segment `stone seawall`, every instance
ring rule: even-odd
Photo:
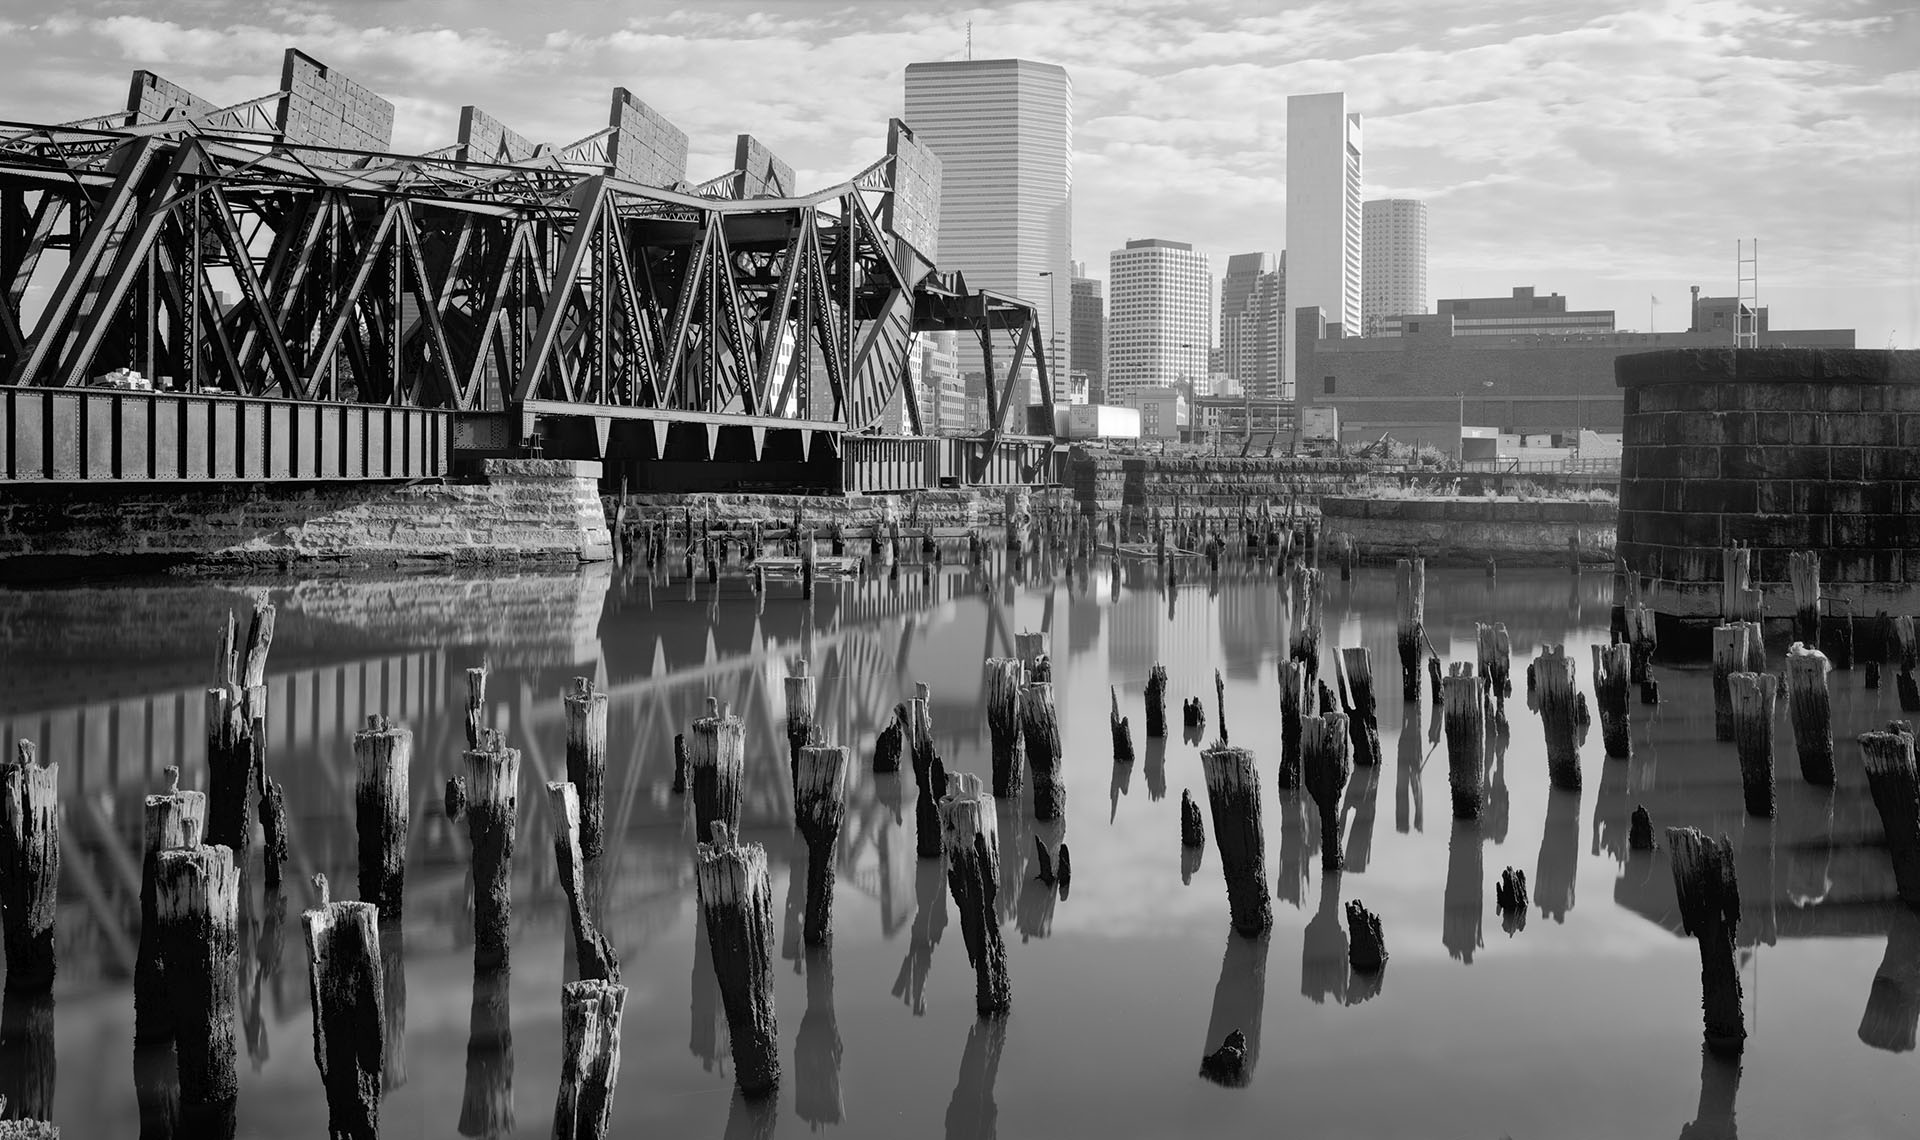
[[[1243,511],[1257,512],[1263,502],[1309,514],[1323,496],[1361,493],[1372,484],[1368,465],[1362,461],[1289,458],[1149,456],[1119,456],[1078,451],[1069,466],[1072,491],[1077,502],[1102,514],[1128,508],[1170,516],[1235,517]]]
[[[729,530],[757,525],[783,532],[799,514],[803,525],[815,527],[822,537],[837,522],[847,534],[863,536],[896,520],[904,529],[915,525],[955,537],[976,529],[998,537],[1003,527],[1010,495],[1014,510],[1032,514],[1048,509],[1067,511],[1073,506],[1063,489],[951,489],[922,491],[909,495],[868,495],[822,496],[766,494],[634,494],[605,497],[607,517],[614,520],[624,506],[625,527],[630,531],[661,523],[678,528],[690,509],[697,524],[710,516],[717,527]]]
[[[1372,499],[1352,497],[1331,497],[1321,500],[1322,542],[1349,535],[1367,557],[1402,557],[1417,551],[1431,564],[1479,566],[1490,556],[1505,565],[1566,565],[1570,538],[1578,538],[1583,561],[1611,561],[1615,544],[1616,504],[1602,501],[1552,501],[1470,497],[1423,499]]]
[[[445,563],[502,565],[528,562],[575,563],[611,558],[611,541],[598,495],[599,463],[562,460],[488,460],[485,482],[333,485],[240,484],[116,486],[108,483],[51,485],[14,489],[0,497],[0,578],[53,576],[97,570],[191,566],[218,570]]]

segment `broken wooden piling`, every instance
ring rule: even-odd
[[[1349,932],[1348,958],[1351,970],[1365,974],[1377,974],[1382,970],[1389,955],[1386,950],[1379,916],[1366,908],[1361,900],[1355,899],[1345,903],[1345,911]]]
[[[134,977],[135,1045],[172,1042],[173,1030],[165,984],[165,973],[156,908],[156,856],[162,851],[202,845],[206,796],[202,792],[181,790],[178,785],[180,771],[176,766],[167,768],[168,791],[145,797],[140,935]],[[168,1068],[173,1067],[170,1049],[167,1054]]]
[[[502,970],[508,966],[512,859],[517,819],[517,791],[521,751],[502,745],[493,730],[481,730],[480,748],[463,753],[465,786],[468,799],[465,816],[470,846],[474,900],[473,919],[475,971],[479,972]]]
[[[1204,749],[1201,756],[1216,843],[1227,888],[1232,926],[1244,937],[1257,938],[1272,925],[1258,777],[1253,755],[1250,750],[1221,745]]]
[[[1536,683],[1536,697],[1542,719],[1549,781],[1552,787],[1578,791],[1581,787],[1581,772],[1579,767],[1574,663],[1560,644],[1543,646],[1529,670]]]
[[[1135,758],[1134,748],[1128,719],[1120,714],[1117,696],[1117,687],[1110,686],[1110,733],[1115,764],[1132,764]]]
[[[1408,701],[1417,700],[1421,697],[1421,669],[1424,615],[1425,570],[1424,558],[1396,560],[1396,601],[1397,641],[1403,676],[1403,695]]]
[[[1651,817],[1643,805],[1636,805],[1630,819],[1629,850],[1650,851],[1654,849],[1655,843]]]
[[[1192,849],[1204,847],[1205,835],[1202,819],[1198,806],[1194,803],[1188,790],[1183,788],[1180,811],[1181,844],[1183,848]]]
[[[1484,806],[1484,715],[1479,684],[1470,663],[1453,662],[1443,684],[1442,697],[1453,814],[1458,819],[1478,819]]]
[[[1496,909],[1504,914],[1526,911],[1529,905],[1527,878],[1524,871],[1509,866],[1504,869],[1495,885]]]
[[[377,906],[369,902],[330,902],[325,875],[315,875],[319,906],[303,913],[311,999],[313,1048],[328,1106],[328,1134],[335,1140],[378,1140],[384,1058],[384,986]]]
[[[691,791],[690,798],[696,840],[704,842],[715,822],[725,823],[730,829],[737,829],[740,822],[744,765],[744,724],[739,718],[729,715],[726,707],[713,698],[707,698],[707,715],[693,720],[688,741],[688,767]]]
[[[1615,759],[1631,759],[1629,678],[1631,669],[1631,649],[1626,643],[1607,646],[1591,646],[1596,701],[1601,726],[1604,755]]]
[[[800,750],[795,789],[797,827],[807,848],[807,870],[803,938],[808,946],[824,946],[831,942],[835,852],[846,810],[847,748],[831,745],[807,745]]]
[[[929,690],[925,684],[917,684],[917,695],[906,703],[907,714],[905,720],[907,745],[916,786],[915,821],[916,852],[920,858],[937,858],[941,855],[938,801],[946,792],[947,777],[944,765],[934,749]]]
[[[564,698],[566,733],[566,781],[574,786],[578,795],[581,826],[581,848],[585,858],[592,860],[601,857],[604,844],[604,792],[606,769],[608,698],[606,693],[598,691],[590,678],[574,677],[572,692]]]
[[[1056,820],[1064,815],[1065,789],[1061,769],[1061,740],[1050,682],[1033,682],[1023,688],[1020,704],[1026,756],[1033,785],[1034,818],[1041,821]]]
[[[1701,960],[1702,1000],[1707,1048],[1719,1054],[1739,1054],[1743,1049],[1745,1036],[1740,979],[1736,962],[1736,938],[1741,909],[1731,844],[1726,838],[1714,839],[1693,828],[1677,827],[1666,831],[1683,931],[1697,939]]]
[[[953,785],[939,804],[948,886],[959,915],[968,957],[976,972],[976,1011],[983,1015],[1002,1013],[1010,1008],[1010,990],[1005,947],[1000,934],[996,895],[999,883],[998,832],[993,796],[983,790],[980,779],[971,773],[955,773]]]
[[[1728,741],[1733,740],[1733,725],[1731,697],[1727,679],[1734,673],[1750,671],[1760,667],[1751,658],[1751,648],[1755,637],[1744,622],[1730,622],[1712,629],[1712,681],[1715,706],[1715,735],[1717,740]]]
[[[32,741],[18,740],[15,763],[0,763],[0,927],[3,931],[6,962],[5,992],[14,996],[37,997],[51,993],[57,965],[55,927],[61,860],[59,786],[59,764],[50,757],[42,757]]]
[[[187,1116],[218,1116],[237,1099],[235,1019],[237,1004],[237,914],[240,878],[230,848],[203,845],[158,852],[155,858],[155,915],[160,934],[160,954],[165,964],[168,1010],[173,1024],[183,1110]]]
[[[561,1010],[561,1073],[552,1134],[555,1140],[608,1140],[613,1136],[612,1109],[621,1058],[621,1026],[628,987],[601,979],[585,979],[563,984]]]
[[[1016,795],[1023,780],[1022,768],[1024,751],[1019,706],[1023,670],[1018,658],[990,658],[986,660],[987,716],[990,741],[992,785],[996,799],[1006,799]]]
[[[1796,641],[1788,649],[1786,677],[1788,711],[1803,779],[1816,786],[1832,786],[1836,778],[1828,681],[1830,664],[1825,654]]]
[[[1382,758],[1378,732],[1370,653],[1365,647],[1345,647],[1335,654],[1335,666],[1352,745],[1352,760],[1356,767],[1376,767]]]
[[[811,674],[809,662],[802,657],[794,663],[792,671],[784,680],[785,699],[786,737],[789,746],[790,776],[797,780],[799,755],[802,748],[815,742],[817,689],[816,680]]]
[[[1795,640],[1810,646],[1817,645],[1820,631],[1821,584],[1818,553],[1814,551],[1794,551],[1788,553],[1788,569],[1794,604],[1795,618],[1794,622]]]
[[[383,923],[396,928],[402,922],[410,815],[410,770],[412,735],[409,729],[392,725],[384,715],[369,714],[365,729],[355,733],[352,744],[357,770],[355,796],[358,857],[358,887],[361,900],[375,904]]]
[[[554,849],[558,880],[567,901],[569,924],[580,979],[621,981],[618,957],[610,942],[598,928],[591,915],[587,896],[583,814],[577,790],[570,782],[549,781],[546,786],[554,824]]]
[[[759,844],[740,844],[732,827],[716,822],[709,842],[701,842],[697,851],[696,882],[707,931],[709,951],[728,1024],[738,1088],[745,1097],[756,1098],[773,1093],[780,1077],[772,961],[774,956],[773,915],[766,852]]]
[[[1315,688],[1304,663],[1292,658],[1278,663],[1281,722],[1281,760],[1278,771],[1278,786],[1283,789],[1298,787],[1300,779],[1300,738],[1303,719],[1313,714]]]
[[[1745,807],[1749,814],[1771,818],[1775,810],[1775,788],[1772,747],[1777,678],[1769,673],[1738,672],[1728,678],[1732,709],[1734,740],[1738,756]]]
[[[1869,790],[1883,826],[1899,897],[1910,907],[1920,911],[1920,771],[1916,770],[1914,738],[1905,732],[1867,732],[1858,737]]]
[[[1302,720],[1300,746],[1303,781],[1319,812],[1323,872],[1338,872],[1345,866],[1341,844],[1340,800],[1352,770],[1347,718],[1343,713],[1329,712]]]
[[[1289,572],[1289,621],[1289,657],[1303,663],[1310,677],[1317,679],[1322,629],[1322,607],[1321,572],[1315,568],[1297,564]]]
[[[905,704],[901,703],[895,707],[894,714],[876,735],[872,764],[872,771],[877,774],[897,774],[900,766],[900,757],[904,748],[905,731],[903,726],[906,718]]]

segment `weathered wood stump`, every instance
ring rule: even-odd
[[[1794,626],[1795,640],[1810,646],[1819,644],[1821,584],[1818,553],[1813,551],[1795,551],[1788,554],[1789,577],[1794,600],[1795,614]]]
[[[1524,871],[1508,866],[1502,872],[1495,885],[1496,909],[1503,914],[1526,910],[1529,905],[1527,878]]]
[[[1504,700],[1511,695],[1510,663],[1512,658],[1510,637],[1504,623],[1476,623],[1477,657],[1483,686],[1491,696]]]
[[[590,678],[574,677],[572,691],[563,700],[566,726],[566,781],[575,787],[579,802],[581,828],[580,841],[584,858],[598,859],[604,851],[604,791],[606,768],[608,698],[604,692],[599,692]]]
[[[938,801],[947,791],[947,776],[943,763],[934,750],[928,686],[917,684],[917,696],[906,702],[907,714],[905,721],[907,745],[916,784],[915,824],[916,852],[920,858],[937,858],[942,854]]]
[[[1411,702],[1421,697],[1421,670],[1424,615],[1425,571],[1424,558],[1396,560],[1396,600],[1397,644],[1403,673],[1403,697]]]
[[[1335,654],[1335,665],[1344,709],[1347,715],[1353,762],[1356,767],[1373,767],[1379,765],[1382,755],[1378,734],[1376,708],[1371,671],[1370,651],[1363,647],[1346,647]]]
[[[789,746],[790,774],[797,780],[800,750],[815,741],[817,688],[816,678],[811,674],[809,663],[803,658],[795,662],[792,673],[784,679],[786,706],[786,738]]]
[[[562,1067],[553,1127],[554,1140],[608,1140],[613,1136],[612,1109],[620,1064],[621,1025],[628,988],[606,979],[586,979],[562,985],[561,1040]]]
[[[771,891],[765,849],[758,844],[739,844],[732,829],[722,822],[714,825],[711,842],[698,845],[696,880],[707,932],[709,949],[731,1039],[737,1086],[743,1095],[753,1099],[774,1093],[780,1077],[772,961],[774,945]]]
[[[1297,564],[1289,571],[1289,658],[1303,663],[1310,678],[1317,680],[1322,631],[1322,573],[1316,568]]]
[[[1750,671],[1757,668],[1750,655],[1755,636],[1744,622],[1734,622],[1715,627],[1712,632],[1713,688],[1715,707],[1715,731],[1717,740],[1728,741],[1733,739],[1732,705],[1728,679],[1733,673]]]
[[[1777,678],[1769,673],[1739,672],[1728,677],[1734,725],[1734,738],[1739,761],[1745,806],[1749,814],[1771,818],[1775,810],[1775,789],[1772,747]]]
[[[893,718],[877,733],[873,755],[872,772],[879,774],[899,773],[900,757],[904,749],[905,733],[903,726],[905,715],[905,705],[896,705]]]
[[[1693,828],[1667,828],[1667,836],[1676,891],[1684,932],[1696,938],[1700,952],[1706,1046],[1716,1054],[1737,1054],[1743,1051],[1745,1035],[1740,980],[1735,956],[1740,904],[1732,847],[1725,838],[1714,839]]]
[[[1206,720],[1203,704],[1198,697],[1192,697],[1182,703],[1182,710],[1183,728],[1190,730],[1196,730],[1204,727]]]
[[[252,733],[251,693],[235,685],[227,684],[207,689],[205,715],[208,810],[206,830],[210,843],[230,847],[242,860],[251,843],[253,826],[254,747]]]
[[[204,832],[205,796],[202,792],[181,790],[178,786],[179,768],[167,768],[168,791],[145,797],[140,938],[137,954],[134,983],[135,1044],[171,1043],[174,1034],[165,982],[165,965],[160,946],[160,932],[156,909],[156,856],[160,851],[201,846]],[[171,1049],[166,1050],[168,1068],[172,1068]]]
[[[383,715],[371,714],[365,729],[355,733],[352,744],[357,771],[355,796],[358,858],[358,888],[361,899],[376,905],[383,923],[397,928],[402,921],[410,818],[410,767],[413,738],[409,729],[393,725]]]
[[[1535,682],[1535,697],[1542,719],[1549,779],[1551,787],[1579,791],[1583,783],[1579,762],[1574,663],[1561,645],[1546,645],[1528,669]]]
[[[998,833],[993,796],[984,790],[978,777],[969,773],[956,773],[953,786],[939,804],[949,890],[959,914],[968,957],[976,972],[976,1010],[983,1015],[1001,1013],[1010,1008],[1010,986],[996,900],[999,882]]]
[[[509,961],[509,927],[511,915],[511,870],[516,827],[520,750],[503,746],[493,730],[481,730],[481,749],[463,752],[465,785],[468,798],[465,819],[470,844],[474,901],[473,921],[475,969],[478,973],[505,969]]]
[[[559,882],[568,904],[569,923],[580,979],[617,983],[621,980],[618,957],[610,942],[593,922],[587,897],[582,810],[576,787],[566,782],[548,782],[546,787],[554,821],[554,850]]]
[[[484,664],[478,667],[471,667],[466,670],[467,684],[466,710],[464,724],[467,750],[476,750],[480,748],[481,735],[487,724],[485,709],[486,687],[489,675],[489,666]]]
[[[1630,647],[1624,643],[1607,646],[1592,645],[1596,701],[1601,726],[1604,755],[1614,759],[1631,759],[1631,751],[1629,680],[1630,670]]]
[[[1788,711],[1803,777],[1809,784],[1832,787],[1836,778],[1828,683],[1830,664],[1825,654],[1797,642],[1790,647],[1787,660]]]
[[[1037,820],[1046,821],[1060,818],[1064,815],[1065,789],[1061,771],[1061,741],[1050,682],[1035,682],[1024,686],[1020,703],[1026,756],[1033,785],[1034,815]]]
[[[1201,1075],[1218,1083],[1235,1088],[1246,1083],[1247,1055],[1247,1036],[1243,1030],[1235,1029],[1227,1035],[1218,1049],[1202,1058]]]
[[[739,718],[728,715],[727,708],[712,698],[707,699],[707,715],[693,721],[688,741],[688,763],[695,838],[701,841],[712,834],[712,825],[717,822],[725,824],[730,830],[739,828],[744,768],[744,724]]]
[[[1282,751],[1277,779],[1280,789],[1297,788],[1300,782],[1300,740],[1304,719],[1314,714],[1314,683],[1303,662],[1290,659],[1279,662],[1278,677],[1280,692],[1281,734]]]
[[[1899,896],[1908,906],[1920,910],[1920,771],[1916,770],[1914,739],[1910,734],[1887,731],[1866,733],[1858,737],[1869,790],[1883,826]]]
[[[1205,832],[1200,810],[1191,797],[1189,789],[1183,789],[1180,812],[1181,828],[1181,844],[1183,848],[1200,848],[1205,846]]]
[[[1484,747],[1484,715],[1479,684],[1470,663],[1454,662],[1441,690],[1442,696],[1453,816],[1460,819],[1478,819],[1483,809],[1485,796]]]
[[[1381,923],[1378,915],[1368,910],[1359,899],[1346,901],[1345,910],[1349,931],[1348,955],[1350,968],[1358,973],[1377,974],[1382,970],[1389,955],[1385,947]]]
[[[1629,849],[1633,850],[1652,851],[1655,846],[1655,838],[1651,818],[1644,805],[1636,805],[1630,820]]]
[[[687,788],[687,779],[688,763],[685,733],[675,733],[672,744],[673,770],[669,793],[675,795],[685,795]]]
[[[1345,866],[1341,845],[1340,801],[1352,770],[1347,722],[1345,714],[1330,712],[1320,716],[1307,718],[1302,722],[1301,755],[1304,783],[1318,810],[1322,845],[1322,872],[1338,872]]]
[[[155,858],[155,914],[160,933],[160,952],[165,965],[168,1006],[174,1029],[184,1119],[219,1118],[237,1097],[235,1018],[237,1003],[237,917],[240,877],[229,848],[204,845],[158,852]]]
[[[1251,752],[1241,748],[1218,746],[1203,750],[1201,758],[1206,781],[1214,835],[1227,888],[1232,926],[1243,936],[1256,939],[1273,925],[1265,861],[1265,849],[1257,769]]]
[[[384,1065],[384,987],[377,906],[367,902],[330,902],[324,875],[314,876],[321,904],[301,916],[307,947],[314,1056],[327,1098],[329,1136],[341,1140],[377,1140]]]
[[[57,965],[55,926],[61,859],[59,787],[59,764],[49,757],[42,757],[33,742],[18,740],[15,763],[0,763],[0,929],[3,933],[6,962],[5,992],[27,998],[51,993]]]
[[[825,946],[832,940],[834,856],[846,810],[847,750],[839,745],[811,745],[801,748],[796,789],[797,825],[808,851],[803,937],[808,946]]]
[[[1648,684],[1651,680],[1650,663],[1658,645],[1654,615],[1644,604],[1635,604],[1625,609],[1626,637],[1630,650],[1630,679],[1637,684]]]
[[[993,793],[998,800],[1016,796],[1023,780],[1024,751],[1019,707],[1020,693],[1023,682],[1022,668],[1017,658],[990,658],[986,660],[987,719],[989,729]]]
[[[1166,695],[1168,676],[1165,666],[1155,663],[1150,670],[1145,692],[1146,720],[1145,730],[1147,738],[1163,738],[1167,737]]]

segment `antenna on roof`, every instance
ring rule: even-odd
[[[967,60],[971,61],[973,57],[972,33],[973,21],[968,21],[966,27],[966,56]]]

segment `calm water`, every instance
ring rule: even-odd
[[[1311,800],[1276,792],[1281,593],[1264,573],[1162,589],[1150,569],[1097,563],[1078,574],[984,575],[960,568],[824,587],[812,604],[781,584],[763,602],[738,578],[713,587],[602,569],[575,576],[134,586],[0,594],[0,732],[35,739],[62,764],[63,872],[53,1091],[29,1079],[17,1028],[0,1063],[0,1094],[42,1102],[70,1137],[134,1136],[138,1126],[131,1039],[141,800],[172,762],[203,787],[201,711],[219,620],[264,592],[280,609],[270,668],[271,760],[294,816],[286,897],[263,898],[256,845],[243,926],[241,1134],[268,1138],[324,1135],[298,916],[313,872],[354,883],[352,727],[382,711],[415,731],[414,802],[405,937],[405,1044],[382,1115],[391,1138],[486,1133],[462,1103],[512,1105],[488,1135],[548,1136],[557,1081],[559,988],[571,969],[542,782],[564,772],[563,689],[589,675],[612,693],[602,926],[622,954],[628,998],[616,1116],[622,1136],[1073,1136],[1272,1135],[1387,1137],[1907,1136],[1917,1129],[1916,1055],[1867,1044],[1911,1038],[1919,1009],[1874,975],[1920,973],[1920,921],[1900,908],[1855,747],[1842,745],[1839,789],[1819,794],[1800,781],[1784,717],[1777,728],[1779,819],[1745,819],[1733,746],[1714,742],[1708,674],[1663,664],[1661,707],[1633,706],[1633,760],[1603,760],[1597,726],[1582,747],[1583,793],[1549,793],[1539,721],[1517,696],[1482,822],[1450,819],[1445,753],[1425,707],[1404,708],[1397,682],[1390,567],[1329,584],[1325,643],[1373,650],[1385,764],[1357,771],[1347,793],[1347,872],[1323,878]],[[1024,885],[1002,892],[1014,1011],[1004,1022],[976,1023],[971,972],[938,863],[913,858],[912,785],[867,772],[874,730],[917,680],[931,685],[938,746],[950,770],[989,771],[981,665],[1025,629],[1050,632],[1065,749],[1072,893],[1059,900],[1032,879],[1030,804],[1001,815],[1008,873]],[[759,1109],[734,1097],[727,1038],[697,916],[688,831],[670,787],[671,742],[713,694],[748,722],[747,838],[768,846],[781,915],[778,1002],[785,1077],[776,1103]],[[524,753],[516,859],[510,1053],[469,1049],[473,1004],[466,836],[441,811],[440,786],[458,763],[466,667],[491,660],[490,717]],[[1259,755],[1276,925],[1258,942],[1232,936],[1215,849],[1183,875],[1177,812],[1183,787],[1205,803],[1196,743],[1140,740],[1143,683],[1156,660],[1170,668],[1173,698],[1206,694],[1221,669],[1232,738]],[[1702,1061],[1697,949],[1680,935],[1665,852],[1628,854],[1627,819],[1641,802],[1660,827],[1687,822],[1731,835],[1738,846],[1749,1048],[1740,1066]],[[838,740],[857,745],[830,954],[803,955],[797,933],[804,848],[790,832],[781,679],[802,655],[820,678],[820,716]],[[1444,654],[1472,660],[1474,620],[1503,619],[1513,632],[1516,688],[1540,643],[1566,642],[1589,688],[1588,644],[1606,639],[1606,577],[1431,572],[1427,628]],[[1391,959],[1377,992],[1347,974],[1341,901],[1358,897],[1381,915]],[[1893,691],[1867,692],[1860,672],[1833,674],[1837,737],[1897,716]],[[1196,1076],[1200,1058],[1239,1027],[1258,1051],[1250,1087],[1224,1090]],[[1491,887],[1506,865],[1527,871],[1534,901],[1523,930],[1506,932]],[[1112,764],[1106,713],[1110,683],[1134,721],[1139,762]]]

